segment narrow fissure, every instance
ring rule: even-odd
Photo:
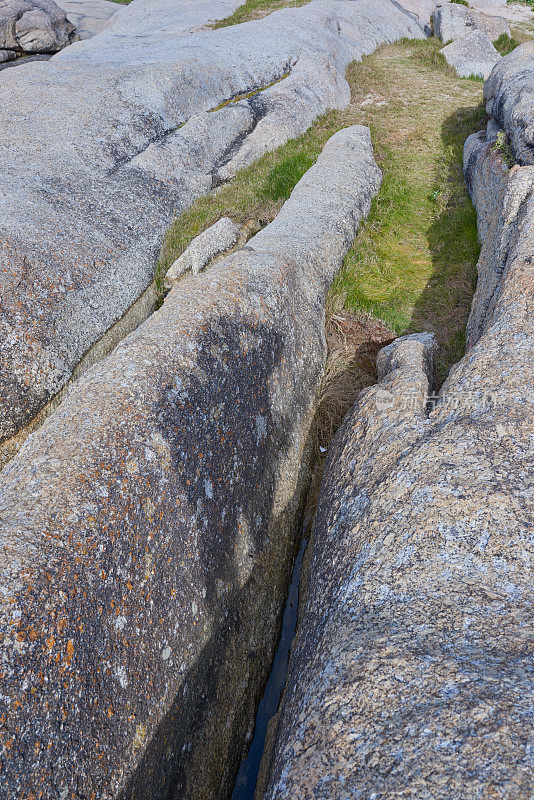
[[[303,538],[299,551],[295,559],[290,585],[283,615],[280,639],[266,687],[257,712],[253,737],[249,750],[240,767],[231,798],[235,800],[253,800],[254,796],[269,723],[277,711],[282,694],[286,684],[290,650],[295,636],[298,614],[299,589],[303,560],[307,545],[307,539]]]
[[[316,458],[306,514],[308,524],[313,518],[329,443],[362,388],[377,382],[375,359],[379,350],[399,335],[426,330],[434,331],[440,344],[436,380],[439,389],[450,367],[465,353],[464,330],[475,284],[475,268],[479,252],[476,219],[463,179],[462,156],[464,139],[481,126],[484,116],[480,103],[481,85],[474,81],[461,81],[445,66],[435,63],[433,42],[385,46],[347,71],[354,95],[350,109],[342,114],[346,124],[357,122],[371,126],[374,145],[384,171],[384,182],[371,213],[331,289],[326,326],[329,353],[319,399]],[[254,800],[269,722],[277,712],[286,681],[289,654],[296,631],[303,547],[296,562],[284,614],[283,630],[268,682],[258,709],[252,745],[242,763],[233,789],[232,800]],[[428,92],[429,82],[442,84],[444,99]]]
[[[163,144],[167,139],[175,134],[187,124],[192,117],[189,117],[176,125],[165,129],[153,135],[147,142],[130,154],[126,156],[122,156],[115,155],[116,163],[108,172],[112,174],[129,165],[139,156],[143,154],[152,145]],[[198,113],[214,113],[227,107],[234,105],[243,100],[247,100],[261,94],[270,88],[284,80],[291,74],[291,70],[295,65],[297,61],[285,67],[282,75],[266,85],[254,88],[234,95],[214,107]],[[244,136],[239,136],[235,143],[231,144],[231,148],[236,147],[236,143],[242,143],[244,137],[250,134],[250,130]],[[260,118],[259,115],[255,113],[254,128]],[[223,162],[223,155],[220,160]]]

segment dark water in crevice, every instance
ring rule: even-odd
[[[306,549],[307,541],[303,540],[295,561],[290,585],[283,616],[281,636],[265,691],[258,708],[253,739],[246,758],[242,761],[232,795],[232,800],[253,800],[261,761],[263,754],[268,724],[277,711],[281,695],[286,683],[289,654],[294,637],[297,623],[299,587],[303,557]]]

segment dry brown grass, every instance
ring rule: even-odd
[[[354,403],[361,389],[376,382],[376,358],[378,351],[396,337],[395,333],[379,320],[364,312],[350,312],[343,309],[333,310],[327,315],[326,332],[329,355],[322,383],[318,407],[316,440],[319,451],[327,447],[347,411]]]

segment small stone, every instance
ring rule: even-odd
[[[72,42],[74,27],[67,17],[64,11],[52,0],[0,0],[0,48],[23,53],[48,53],[57,52]]]
[[[481,31],[487,34],[491,41],[495,41],[502,34],[511,35],[509,24],[503,17],[487,15],[473,10],[457,3],[452,2],[438,5],[432,16],[435,35],[444,42],[456,41],[467,36],[475,30]]]
[[[447,61],[458,73],[462,77],[478,76],[487,79],[495,65],[500,61],[501,56],[496,49],[486,34],[479,30],[475,30],[466,36],[450,43],[441,51]]]
[[[238,240],[241,228],[228,217],[223,217],[192,240],[190,244],[181,256],[175,261],[166,274],[165,279],[166,285],[171,285],[179,279],[184,273],[191,271],[196,274],[203,270],[215,257],[227,251],[235,245]]]

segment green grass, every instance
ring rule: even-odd
[[[284,159],[271,170],[267,177],[262,193],[265,198],[275,202],[287,199],[290,195],[297,182],[302,178],[305,173],[315,162],[314,154],[304,150],[288,157]]]
[[[450,2],[466,6],[467,6],[470,4],[466,1],[468,0],[450,0]]]
[[[203,198],[177,219],[167,236],[160,259],[161,276],[194,236],[226,214],[241,223],[253,218],[263,225],[272,220],[304,172],[313,164],[327,139],[340,128],[357,123],[370,126],[376,158],[384,173],[383,184],[371,212],[329,293],[331,307],[369,311],[399,334],[433,329],[441,346],[438,364],[441,379],[463,353],[465,327],[475,283],[475,267],[479,252],[475,214],[464,183],[462,169],[463,143],[469,134],[480,128],[484,119],[481,82],[457,77],[431,40],[386,45],[346,70],[352,93],[351,105],[344,111],[329,112],[313,124],[308,132],[258,160],[213,194]]]
[[[159,289],[163,291],[163,277],[172,263],[185,249],[192,239],[223,216],[230,216],[237,222],[243,224],[252,218],[264,226],[274,218],[298,181],[316,160],[329,137],[342,126],[335,112],[329,112],[317,120],[308,132],[260,158],[250,166],[240,171],[231,182],[220,187],[217,192],[200,198],[193,206],[178,217],[167,233],[160,255],[157,274]]]
[[[513,151],[504,132],[503,131],[499,131],[493,146],[494,151],[498,153],[509,168],[513,167],[516,163]]]
[[[461,357],[464,345],[463,332],[475,283],[475,267],[479,252],[475,213],[465,187],[462,170],[463,143],[469,134],[480,128],[484,116],[480,83],[470,80],[460,81],[434,59],[430,44],[422,43],[397,56],[397,63],[385,63],[382,76],[375,65],[375,80],[391,87],[389,93],[392,98],[387,108],[367,115],[375,148],[384,171],[383,185],[367,224],[348,255],[332,289],[332,295],[344,296],[346,308],[370,311],[398,334],[434,329],[441,346],[438,367],[442,379],[452,363]],[[413,102],[407,105],[402,96],[402,86],[411,87]],[[429,79],[434,75],[434,87]]]
[[[503,56],[507,55],[512,52],[515,48],[519,46],[520,42],[515,39],[507,34],[503,33],[493,43],[498,52]]]
[[[263,17],[275,11],[285,7],[298,7],[307,4],[311,0],[245,0],[247,1],[228,17],[222,20],[215,22],[211,27],[216,28],[220,28],[238,24]]]
[[[507,4],[519,3],[523,5],[530,6],[528,7],[534,8],[534,0],[507,0]]]

